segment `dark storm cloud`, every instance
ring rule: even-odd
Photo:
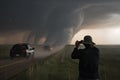
[[[103,26],[99,27],[93,25],[99,25],[104,24],[102,25],[107,24],[116,24],[116,26],[119,20],[117,19],[120,19],[120,16],[117,17],[117,16],[116,17],[117,18],[112,19],[112,17],[115,17],[114,14],[115,15],[120,15],[120,8],[119,4],[120,2],[109,2],[107,3],[103,3],[95,4],[91,4],[91,6],[87,7],[89,8],[84,9],[84,16],[85,14],[84,18],[84,22],[82,26],[84,28],[102,28],[106,26]],[[94,26],[92,27],[84,27],[87,26],[91,26],[92,25]]]
[[[69,43],[69,41],[73,36],[80,28],[81,24],[85,25],[93,23],[98,19],[102,18],[103,19],[109,13],[119,13],[119,7],[118,5],[114,5],[117,0],[113,2],[112,0],[83,0],[40,0],[1,0],[0,3],[0,33],[3,34],[7,34],[8,32],[23,31],[30,31],[30,33],[26,40],[28,43],[32,37],[35,37],[34,43],[38,43],[41,38],[45,36],[46,40],[44,44],[52,44],[50,45],[60,44]]]

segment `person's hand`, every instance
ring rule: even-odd
[[[77,40],[75,43],[75,47],[78,48],[81,43],[83,43],[83,40],[79,41]]]
[[[75,43],[75,47],[78,48],[79,47],[79,43],[78,39]]]

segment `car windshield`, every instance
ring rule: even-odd
[[[29,45],[28,44],[28,49],[32,49],[33,48]]]
[[[15,45],[15,47],[14,45],[12,49],[15,50],[27,49],[27,45]]]

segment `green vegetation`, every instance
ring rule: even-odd
[[[100,73],[102,80],[119,80],[120,78],[120,50],[118,45],[118,47],[114,46],[115,47],[104,48],[100,48],[101,50],[101,54],[100,69]]]
[[[0,59],[3,59],[4,57],[4,59],[9,57],[9,56],[11,45],[0,45]]]
[[[25,71],[21,73],[15,77],[10,80],[77,80],[78,74],[78,60],[72,60],[71,57],[71,53],[73,49],[73,46],[69,46],[71,45],[67,46],[62,50],[47,58],[39,61],[40,62],[36,63],[28,69]],[[120,59],[120,51],[119,46],[108,47],[106,46],[98,46],[100,49],[101,53],[100,57],[101,55],[100,64],[100,72],[101,80],[119,80],[120,78],[120,63],[119,65]]]

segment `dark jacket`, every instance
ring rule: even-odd
[[[89,79],[98,79],[99,77],[99,68],[98,70],[99,64],[99,49],[95,47],[91,47],[91,48],[80,49],[74,48],[74,49],[71,56],[73,60],[74,59],[79,59],[79,77],[81,77]]]

